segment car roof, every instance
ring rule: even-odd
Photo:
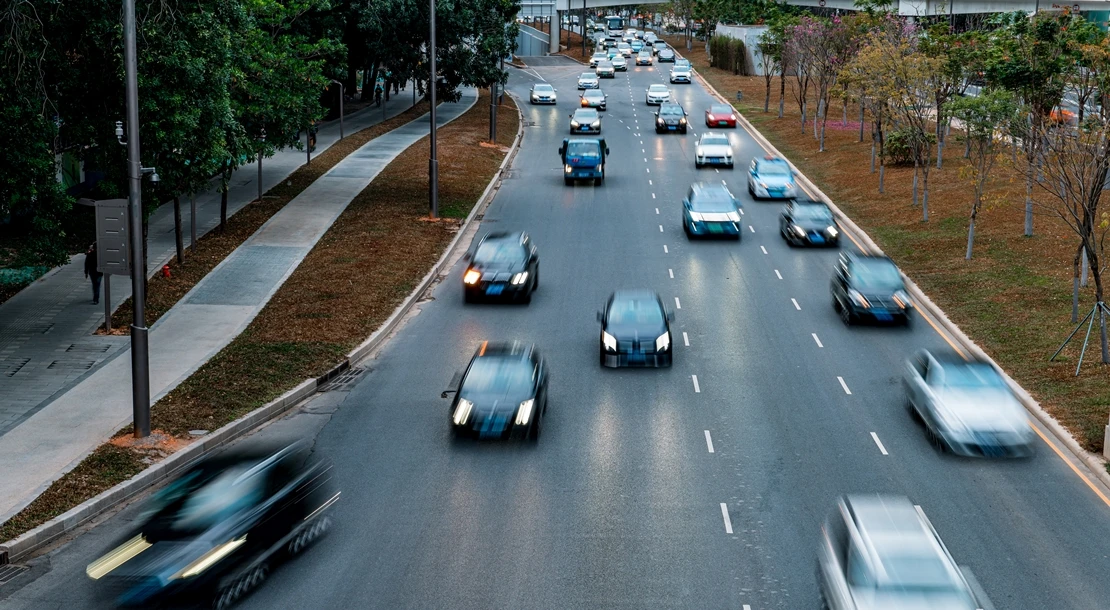
[[[527,236],[524,231],[492,231],[483,236],[481,243],[497,241],[522,243]]]
[[[598,114],[597,110],[593,108],[579,108],[575,110],[575,114]]]
[[[683,110],[683,109],[680,103],[671,101],[672,102],[663,102],[660,106],[660,111],[667,109],[672,109]]]
[[[539,355],[534,343],[530,343],[519,341],[485,341],[477,348],[474,358],[496,357],[505,358],[517,357],[522,360],[529,359]]]
[[[880,262],[886,262],[892,264],[894,264],[892,259],[885,255],[877,254],[866,254],[846,251],[841,254],[845,259],[851,262],[871,263]]]
[[[767,157],[756,160],[757,167],[764,165],[783,165],[789,167],[789,165],[786,160],[779,157]]]
[[[845,503],[863,540],[873,558],[881,565],[885,557],[914,555],[935,557],[942,561],[948,569],[954,571],[955,567],[945,553],[939,540],[923,519],[922,515],[908,498],[876,494],[849,496],[845,498]]]
[[[690,188],[696,196],[713,196],[723,194],[731,198],[732,196],[731,191],[723,184],[715,182],[696,182],[691,184]]]
[[[657,293],[651,290],[645,289],[622,289],[614,292],[611,296],[611,301],[644,300],[653,300],[661,303],[661,301]]]

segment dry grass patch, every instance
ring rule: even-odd
[[[870,122],[865,127],[865,142],[858,142],[858,108],[848,108],[849,125],[843,126],[841,102],[833,100],[826,135],[826,152],[820,153],[809,122],[803,134],[788,80],[785,117],[777,120],[778,78],[773,80],[770,112],[763,113],[765,86],[763,77],[742,77],[708,67],[702,44],[684,52],[702,75],[724,96],[733,97],[737,90],[744,92],[744,102],[733,102],[742,113],[871,236],[971,338],[987,351],[1089,450],[1100,453],[1110,405],[1110,367],[1099,365],[1097,343],[1089,348],[1080,378],[1073,377],[1082,336],[1055,364],[1047,360],[1071,330],[1071,259],[1078,241],[1062,223],[1038,212],[1032,238],[1023,237],[1024,181],[1011,167],[998,168],[989,195],[999,201],[979,212],[973,261],[964,260],[971,189],[961,176],[963,146],[954,132],[944,153],[943,170],[931,169],[929,202],[930,220],[924,224],[920,206],[912,206],[912,168],[887,168],[884,194],[878,194],[878,175],[870,173]],[[1080,310],[1084,313],[1093,306],[1093,287],[1082,289]],[[703,109],[688,109],[695,115]]]

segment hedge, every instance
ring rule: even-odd
[[[714,35],[710,40],[710,66],[729,71],[736,75],[749,76],[747,68],[747,55],[744,42],[738,39],[721,35]]]

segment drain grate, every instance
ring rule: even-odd
[[[7,367],[4,373],[7,377],[12,377],[22,369],[26,364],[30,362],[30,358],[19,358],[12,361]]]
[[[320,391],[350,391],[357,380],[366,372],[371,369],[358,367],[354,367],[348,369],[339,375],[324,388]]]
[[[72,344],[64,351],[69,352],[101,353],[107,353],[112,347],[110,344]]]
[[[526,127],[534,127],[538,126],[538,122],[536,121],[526,121],[525,124]]]
[[[95,365],[95,361],[79,360],[55,360],[47,367],[48,369],[61,370],[87,370]]]
[[[0,586],[1,586],[14,579],[19,574],[28,569],[28,566],[23,566],[11,564],[0,565]]]

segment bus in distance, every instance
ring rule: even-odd
[[[603,19],[606,25],[606,35],[619,37],[623,34],[625,26],[625,21],[623,17],[617,16],[608,16]]]

